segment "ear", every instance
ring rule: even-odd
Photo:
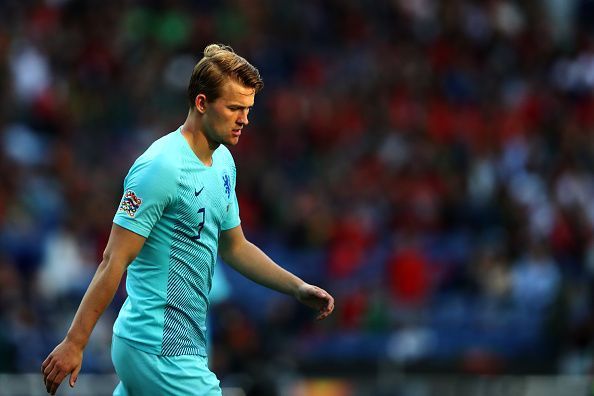
[[[207,100],[205,95],[201,93],[196,96],[195,101],[195,107],[197,111],[201,114],[203,114],[206,110],[207,104]]]

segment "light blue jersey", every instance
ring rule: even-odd
[[[114,325],[114,334],[133,346],[146,352],[166,356],[191,355],[206,355],[206,315],[209,303],[208,297],[217,254],[219,233],[240,225],[239,210],[235,193],[236,171],[233,159],[228,149],[222,145],[213,153],[213,166],[207,167],[198,159],[181,133],[181,128],[155,141],[133,164],[124,182],[124,196],[114,219],[114,223],[147,238],[139,254],[129,267],[126,283],[128,296]]]

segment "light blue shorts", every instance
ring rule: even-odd
[[[112,339],[112,348],[111,352],[113,364],[120,381],[113,393],[116,396],[187,395],[221,396],[222,394],[219,381],[214,373],[209,370],[206,357],[193,355],[173,356],[163,356],[151,354],[140,350],[130,345],[122,339],[114,335]]]

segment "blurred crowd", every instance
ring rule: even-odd
[[[247,236],[286,267],[336,295],[336,314],[322,323],[313,322],[313,314],[291,300],[244,280],[221,264],[216,271],[222,285],[212,305],[212,364],[220,377],[248,371],[263,361],[291,368],[333,361],[355,366],[387,360],[408,368],[485,372],[534,371],[582,373],[591,372],[594,328],[594,28],[594,2],[586,0],[545,0],[534,2],[503,0],[377,0],[307,0],[291,2],[268,0],[200,0],[102,1],[30,0],[0,2],[0,372],[36,372],[49,349],[62,338],[101,256],[122,190],[122,181],[132,162],[153,140],[179,127],[187,112],[185,92],[191,71],[208,42],[227,43],[261,70],[266,87],[257,97],[246,133],[233,151],[238,169],[238,193],[242,223]],[[126,294],[123,285],[110,309],[99,323],[85,357],[86,371],[109,372],[110,326]]]

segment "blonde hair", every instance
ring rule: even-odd
[[[200,93],[204,94],[209,102],[216,100],[220,95],[220,88],[227,78],[231,78],[244,85],[250,88],[254,88],[257,94],[264,86],[258,70],[245,59],[234,52],[230,46],[219,44],[210,44],[205,48],[203,58],[195,65],[189,82],[188,91],[189,106],[192,110],[195,105],[195,99]]]

